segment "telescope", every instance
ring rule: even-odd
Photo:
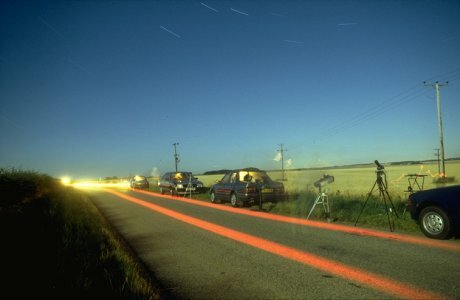
[[[320,188],[325,185],[330,183],[334,182],[334,176],[333,176],[326,174],[321,178],[322,179],[317,180],[314,184],[315,187]]]
[[[319,193],[307,217],[307,219],[308,219],[313,211],[317,204],[322,204],[324,209],[325,215],[329,223],[332,221],[330,217],[330,210],[328,200],[328,196],[326,192],[322,192],[322,190],[321,190],[323,186],[328,184],[334,182],[334,177],[330,175],[326,174],[324,174],[322,178],[321,178],[315,182],[314,181],[314,186],[318,188],[319,189]]]
[[[375,160],[374,162],[377,166],[377,170],[383,170],[384,168],[384,166],[380,164],[378,160]]]

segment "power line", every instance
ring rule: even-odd
[[[410,91],[414,89],[413,87],[409,89],[409,90],[391,98],[389,101],[383,102],[361,113],[356,115],[351,118],[340,123],[328,129],[324,132],[324,136],[333,136],[339,133],[354,127],[364,122],[372,119],[384,113],[394,109],[415,100],[426,92],[420,88],[415,91]],[[409,93],[403,97],[400,97],[406,93]]]
[[[451,78],[455,78],[460,76],[460,68],[457,68],[453,70],[442,74],[436,75],[432,77],[426,79],[425,81],[432,81],[435,79],[437,79],[439,81],[445,81],[449,80],[450,81],[454,80]]]
[[[325,138],[333,136],[339,133],[354,127],[364,122],[375,118],[376,117],[410,102],[414,101],[427,92],[417,84],[408,89],[382,102],[375,106],[368,109],[367,110],[337,124],[325,130],[322,136]],[[438,78],[449,78],[451,81],[460,78],[460,67],[451,71],[438,75]],[[429,79],[435,78],[434,76]]]

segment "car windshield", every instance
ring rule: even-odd
[[[173,174],[172,178],[175,180],[181,180],[179,181],[189,180],[191,177],[191,173],[187,172],[180,172]]]

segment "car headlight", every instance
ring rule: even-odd
[[[183,184],[177,184],[177,188],[183,188]]]

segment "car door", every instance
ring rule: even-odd
[[[217,199],[225,201],[229,201],[231,193],[232,192],[230,180],[233,172],[229,172],[214,186],[214,191],[216,198]]]
[[[168,171],[168,173],[165,173],[160,179],[160,185],[159,183],[161,190],[162,188],[164,192],[169,191],[170,186],[169,184],[169,180],[171,175]]]

